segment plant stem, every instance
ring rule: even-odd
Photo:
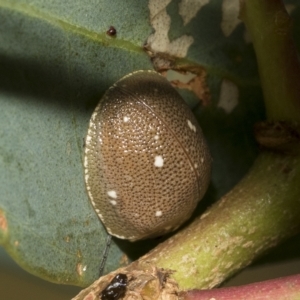
[[[186,292],[181,295],[182,299],[187,300],[205,300],[209,299],[228,300],[228,299],[235,300],[259,300],[263,299],[282,300],[300,300],[300,275],[293,275],[295,276],[290,276],[246,285],[237,287],[232,287],[209,290],[202,290]]]
[[[252,38],[253,44],[256,52],[261,82],[263,90],[267,116],[269,120],[300,121],[300,67],[295,46],[292,37],[292,22],[281,0],[241,0],[240,17],[245,24]]]

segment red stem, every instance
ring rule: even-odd
[[[281,300],[300,300],[300,274],[296,275],[281,278],[255,283],[237,287],[232,287],[208,290],[195,290],[187,292],[182,294],[184,300],[209,300],[213,299],[222,300],[260,300],[264,299]]]

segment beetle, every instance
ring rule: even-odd
[[[110,26],[108,30],[107,29],[106,34],[112,37],[116,36],[117,32],[114,26]]]
[[[93,207],[110,234],[119,238],[132,241],[159,236],[176,229],[191,216],[198,202],[203,196],[209,184],[211,168],[211,158],[208,147],[201,129],[191,110],[178,93],[165,78],[156,72],[142,70],[128,74],[109,88],[102,98],[92,114],[87,132],[84,162],[86,188]]]
[[[118,273],[112,280],[108,285],[100,294],[100,299],[103,300],[117,300],[123,298],[126,292],[127,285],[128,281],[127,275],[126,274]]]

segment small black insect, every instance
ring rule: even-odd
[[[108,30],[107,29],[106,34],[112,37],[116,35],[117,33],[117,32],[114,26],[110,26]]]
[[[126,289],[128,280],[126,274],[117,274],[103,291],[101,292],[100,297],[101,300],[117,300],[123,298],[126,292]]]

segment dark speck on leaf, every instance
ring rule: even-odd
[[[112,37],[116,36],[117,32],[115,28],[116,27],[110,26],[106,33],[108,35]]]

